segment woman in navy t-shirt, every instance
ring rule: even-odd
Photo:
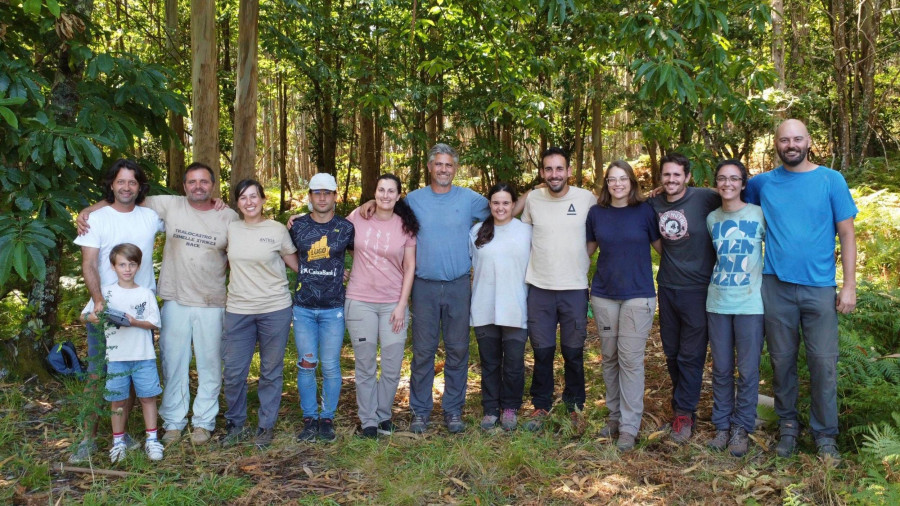
[[[598,203],[589,210],[587,221],[587,248],[590,255],[599,247],[596,269],[591,286],[591,302],[601,340],[603,360],[603,375],[606,388],[606,405],[610,412],[608,423],[600,435],[611,438],[618,435],[617,447],[621,452],[632,449],[639,431],[643,410],[645,345],[653,320],[656,302],[652,273],[650,245],[659,252],[661,247],[656,215],[650,205],[643,201],[634,171],[627,162],[619,160],[611,163],[607,169]]]

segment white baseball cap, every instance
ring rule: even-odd
[[[337,191],[337,184],[335,179],[331,174],[325,173],[317,173],[309,181],[309,191],[318,190],[322,190]]]

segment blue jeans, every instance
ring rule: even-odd
[[[762,294],[765,310],[765,327],[766,339],[774,374],[775,411],[781,421],[798,421],[796,405],[798,397],[798,381],[797,362],[801,333],[805,346],[807,364],[810,375],[810,412],[809,425],[814,437],[836,437],[838,433],[837,383],[838,337],[838,319],[835,307],[836,295],[835,287],[815,287],[783,282],[773,275],[763,275]]]
[[[132,385],[138,398],[153,398],[162,393],[155,357],[154,359],[127,361],[109,361],[106,382],[105,400],[112,402],[124,401],[129,398]]]
[[[760,358],[764,339],[763,326],[764,319],[762,314],[739,315],[708,313],[709,345],[713,362],[712,375],[713,399],[712,422],[717,430],[726,430],[734,426],[740,426],[752,433],[755,427],[756,411],[758,396]],[[735,365],[738,371],[737,382],[734,377]]]
[[[298,355],[298,389],[303,417],[333,419],[338,403],[342,381],[340,359],[345,330],[344,307],[325,309],[311,309],[294,305],[293,310],[295,343]],[[316,364],[321,364],[322,378],[322,402],[320,411],[317,400]],[[310,364],[304,368],[303,363]]]

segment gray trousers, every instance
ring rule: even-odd
[[[606,391],[606,405],[610,412],[610,421],[620,421],[620,431],[636,436],[639,432],[642,419],[645,378],[644,362],[646,341],[652,325],[656,304],[655,298],[637,298],[625,300],[606,299],[592,296],[591,303],[601,339],[602,368]]]
[[[442,403],[445,416],[461,413],[464,405],[467,386],[469,351],[470,280],[468,274],[451,281],[431,281],[416,277],[412,288],[412,331],[413,353],[410,387],[410,409],[414,414],[429,417],[433,407],[432,391],[435,373],[434,363],[440,339],[443,335],[445,354],[445,365],[444,369],[445,385]]]
[[[798,384],[797,361],[801,332],[805,343],[807,363],[810,375],[810,391],[811,401],[809,425],[814,437],[828,436],[835,437],[838,432],[837,385],[838,335],[838,321],[836,309],[836,292],[834,287],[813,287],[783,282],[773,275],[764,275],[762,286],[762,295],[764,304],[766,340],[774,372],[775,410],[781,421],[794,421],[798,419],[796,405],[798,397]]]
[[[348,299],[345,303],[345,322],[350,335],[354,351],[356,392],[359,419],[363,428],[376,426],[379,422],[392,419],[392,409],[399,382],[407,332],[407,325],[395,333],[390,322],[391,313],[397,307],[397,303],[371,303]],[[378,364],[378,354],[379,342],[381,351],[381,375],[376,379]]]
[[[258,396],[260,404],[258,415],[258,427],[266,429],[274,427],[280,406],[282,391],[284,358],[292,317],[292,307],[267,313],[247,315],[225,312],[222,348],[224,389],[227,406],[225,418],[236,426],[243,426],[247,418],[247,380],[256,345],[259,344],[260,364],[260,376],[258,382]]]

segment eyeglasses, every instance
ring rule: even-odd
[[[715,180],[717,183],[721,183],[730,182],[734,184],[742,182],[742,177],[736,176],[716,176]]]
[[[337,193],[335,192],[337,191],[325,190],[310,190],[310,194],[318,196],[321,195],[329,195]]]
[[[608,185],[612,185],[617,183],[624,184],[629,182],[629,178],[626,176],[622,176],[618,178],[615,178],[611,177],[606,179],[606,181]]]

